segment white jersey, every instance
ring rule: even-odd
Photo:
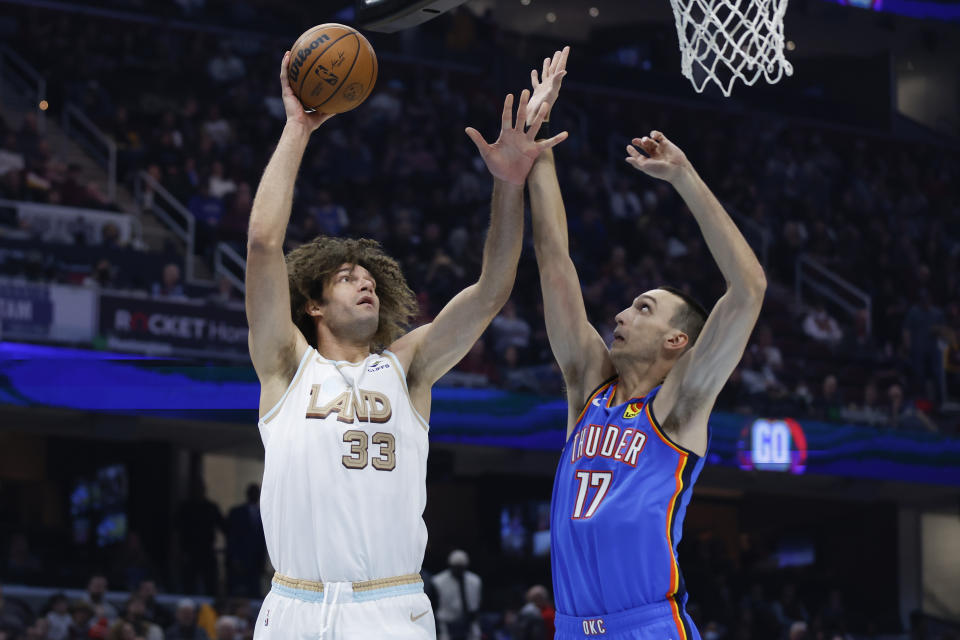
[[[322,582],[365,581],[420,572],[428,533],[422,517],[426,502],[427,423],[412,406],[403,369],[394,353],[372,354],[360,363],[330,361],[310,347],[302,358],[292,382],[278,404],[258,422],[265,451],[265,466],[261,496],[261,511],[269,558],[277,572],[296,579]]]

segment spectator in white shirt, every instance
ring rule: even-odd
[[[438,600],[435,615],[438,625],[438,640],[480,640],[482,633],[476,618],[481,604],[482,580],[478,575],[467,570],[469,558],[465,551],[455,550],[448,556],[448,568],[433,577],[432,581],[437,593]]]
[[[815,309],[807,315],[803,323],[803,329],[804,333],[815,340],[834,346],[842,339],[843,334],[837,322],[826,310],[822,303],[818,303]]]

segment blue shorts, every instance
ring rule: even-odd
[[[680,605],[668,602],[664,602],[644,606],[611,614],[605,614],[589,617],[568,616],[557,612],[555,619],[556,631],[555,640],[611,639],[620,640],[701,640],[698,632],[692,621]]]

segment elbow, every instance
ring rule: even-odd
[[[737,282],[728,283],[728,291],[746,300],[762,301],[767,288],[767,280],[763,269],[758,265],[756,271],[739,279]]]
[[[278,250],[282,251],[283,243],[283,238],[257,228],[252,224],[248,230],[247,241],[247,253],[257,253],[265,251],[274,251]]]

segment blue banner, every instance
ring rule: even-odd
[[[123,354],[109,354],[0,343],[0,404],[70,408],[82,410],[236,422],[250,429],[257,421],[259,386],[252,368],[236,366],[199,366],[167,360],[144,359]],[[933,434],[811,421],[786,417],[762,417],[716,412],[710,417],[711,443],[707,463],[773,473],[818,474],[960,486],[960,439]],[[434,389],[431,422],[431,441],[560,452],[564,444],[567,406],[564,398],[548,398],[493,389],[463,389],[438,386]]]

